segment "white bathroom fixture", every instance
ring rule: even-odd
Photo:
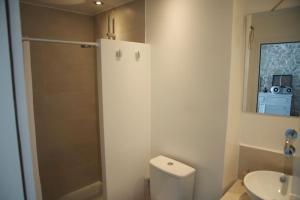
[[[195,175],[195,169],[182,163],[164,156],[159,156],[150,160],[150,186],[151,200],[192,200],[193,198],[194,183]]]
[[[282,173],[270,171],[255,171],[246,175],[244,179],[244,184],[248,194],[252,200],[300,200],[300,196],[293,195],[291,194],[292,176],[289,176]]]

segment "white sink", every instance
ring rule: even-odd
[[[255,171],[246,175],[244,179],[244,184],[248,194],[252,200],[300,200],[300,198],[294,195],[291,195],[292,176],[285,175],[282,173],[270,171]]]

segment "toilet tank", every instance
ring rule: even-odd
[[[189,166],[177,161],[164,156],[159,156],[150,160],[150,188],[151,200],[192,200],[193,198],[194,189],[195,169]]]

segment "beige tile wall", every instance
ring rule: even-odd
[[[93,17],[66,12],[56,10],[43,7],[33,6],[25,4],[21,4],[21,14],[22,28],[23,36],[47,38],[66,40],[92,41],[94,40],[94,36]]]
[[[287,173],[290,174],[292,173],[293,160],[291,159],[287,159],[282,153],[261,149],[241,145],[240,148],[239,160],[239,164],[238,177],[243,180],[244,175],[248,172],[259,170],[269,170]]]
[[[145,0],[137,0],[133,2],[114,9],[100,14],[95,16],[95,39],[102,38],[106,38],[106,34],[108,31],[107,23],[107,19],[109,14],[115,18],[115,23],[116,39],[119,40],[129,41],[136,42],[140,42],[145,43]]]
[[[45,200],[53,200],[63,195],[99,180],[101,175],[99,148],[98,123],[96,81],[96,64],[95,49],[83,49],[78,46],[35,42],[31,42],[31,54],[34,101],[34,106],[39,167],[42,187],[43,196]],[[63,12],[51,9],[26,5],[21,5],[23,35],[33,37],[71,40],[90,41],[94,40],[93,17]]]

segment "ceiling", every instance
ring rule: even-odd
[[[33,5],[46,7],[58,9],[81,14],[90,15],[95,15],[97,14],[121,5],[134,1],[135,0],[102,0],[103,4],[104,5],[98,6],[95,5],[95,0],[21,0],[21,3],[29,4]]]

